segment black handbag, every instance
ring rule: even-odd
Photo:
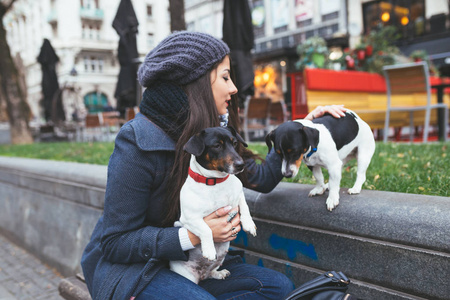
[[[346,293],[350,279],[341,272],[329,271],[319,276],[312,280],[305,283],[296,289],[287,296],[284,300],[355,300],[356,298]]]

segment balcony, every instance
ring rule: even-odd
[[[91,20],[96,21],[103,21],[104,16],[104,12],[102,9],[92,8],[81,7],[80,10],[80,17],[83,19]]]
[[[51,12],[49,14],[47,18],[47,22],[51,24],[56,24],[57,22],[57,15],[55,10],[51,10]]]

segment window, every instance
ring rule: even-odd
[[[147,5],[147,19],[152,19],[153,17],[152,11],[152,7],[151,5]]]
[[[89,59],[86,55],[84,58],[84,68],[85,72],[88,72],[89,70],[89,62],[90,64]]]
[[[312,19],[305,19],[307,20],[297,21],[297,27],[299,28],[306,27],[312,25]]]
[[[103,73],[104,66],[104,62],[103,58],[98,58],[98,69],[99,73]]]
[[[423,33],[424,29],[425,7],[424,0],[398,0],[392,3],[388,1],[372,1],[363,4],[364,32],[367,34],[374,29],[378,28],[380,26],[392,25],[397,27],[405,39],[409,35],[419,35]]]
[[[97,61],[96,57],[92,56],[91,57],[90,61],[91,65],[91,71],[94,72],[96,71],[97,67]]]
[[[147,36],[147,47],[151,49],[154,48],[155,44],[154,38],[154,34],[152,33],[148,33]]]
[[[339,12],[332,12],[334,13],[325,14],[327,15],[322,15],[322,21],[325,22],[330,20],[334,20],[339,18]]]
[[[101,25],[97,23],[83,22],[82,27],[82,39],[100,40],[101,36]]]
[[[85,55],[83,61],[84,59],[84,70],[85,72],[94,73],[102,73],[104,70],[104,59],[105,58],[94,55],[89,56]]]

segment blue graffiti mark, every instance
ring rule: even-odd
[[[280,249],[287,251],[287,255],[290,260],[296,259],[297,252],[310,258],[314,260],[318,259],[314,246],[298,240],[294,240],[281,237],[273,233],[269,239],[270,245],[276,250]]]
[[[258,266],[263,267],[264,267],[264,264],[261,258],[260,258],[257,263]]]
[[[238,234],[236,238],[233,242],[233,244],[239,245],[237,244],[244,245],[246,247],[248,247],[248,238],[246,233],[242,230],[238,233]]]

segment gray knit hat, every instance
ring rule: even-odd
[[[180,31],[172,34],[166,38],[147,54],[146,58],[139,68],[138,73],[138,80],[142,86],[147,87],[157,80],[163,80],[175,82],[179,84],[184,85],[196,80],[206,73],[213,65],[221,61],[230,51],[229,47],[222,41],[208,34],[196,32]]]

